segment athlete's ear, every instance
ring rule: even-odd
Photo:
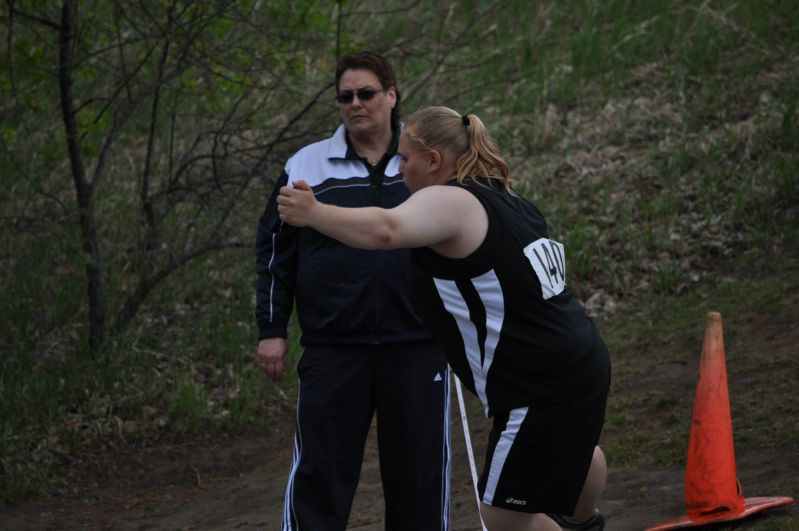
[[[428,160],[428,168],[430,173],[434,173],[440,169],[443,163],[443,156],[441,152],[434,148],[429,151]]]

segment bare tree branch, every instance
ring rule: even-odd
[[[55,31],[60,31],[60,27],[58,23],[43,17],[18,10],[14,6],[14,0],[7,0],[7,4],[9,7],[9,13],[30,20]]]
[[[115,332],[119,332],[125,329],[136,314],[153,288],[173,273],[195,259],[213,252],[229,249],[250,249],[252,245],[236,241],[221,243],[210,243],[178,258],[173,258],[163,267],[138,284],[133,294],[128,297],[123,307],[117,315],[113,327]]]

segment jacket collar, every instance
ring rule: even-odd
[[[357,160],[361,159],[355,150],[350,140],[349,135],[344,125],[342,123],[336,130],[331,139],[328,151],[328,159],[336,159]],[[391,142],[386,152],[389,158],[394,156],[397,152],[399,139],[402,128],[402,123],[393,130]]]

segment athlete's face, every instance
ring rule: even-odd
[[[410,192],[413,193],[424,187],[429,186],[435,183],[435,177],[431,172],[431,150],[421,147],[410,139],[408,135],[409,130],[406,128],[400,137],[398,149],[398,153],[401,157],[400,166],[400,172],[403,173],[404,181]]]

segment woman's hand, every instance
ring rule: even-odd
[[[293,183],[292,187],[286,186],[281,188],[277,199],[279,216],[282,221],[294,226],[299,227],[310,225],[312,221],[313,210],[318,204],[311,188],[304,180],[298,180]]]
[[[270,379],[274,381],[280,380],[283,377],[287,363],[288,355],[288,342],[286,338],[278,337],[259,340],[256,357],[259,364]]]

